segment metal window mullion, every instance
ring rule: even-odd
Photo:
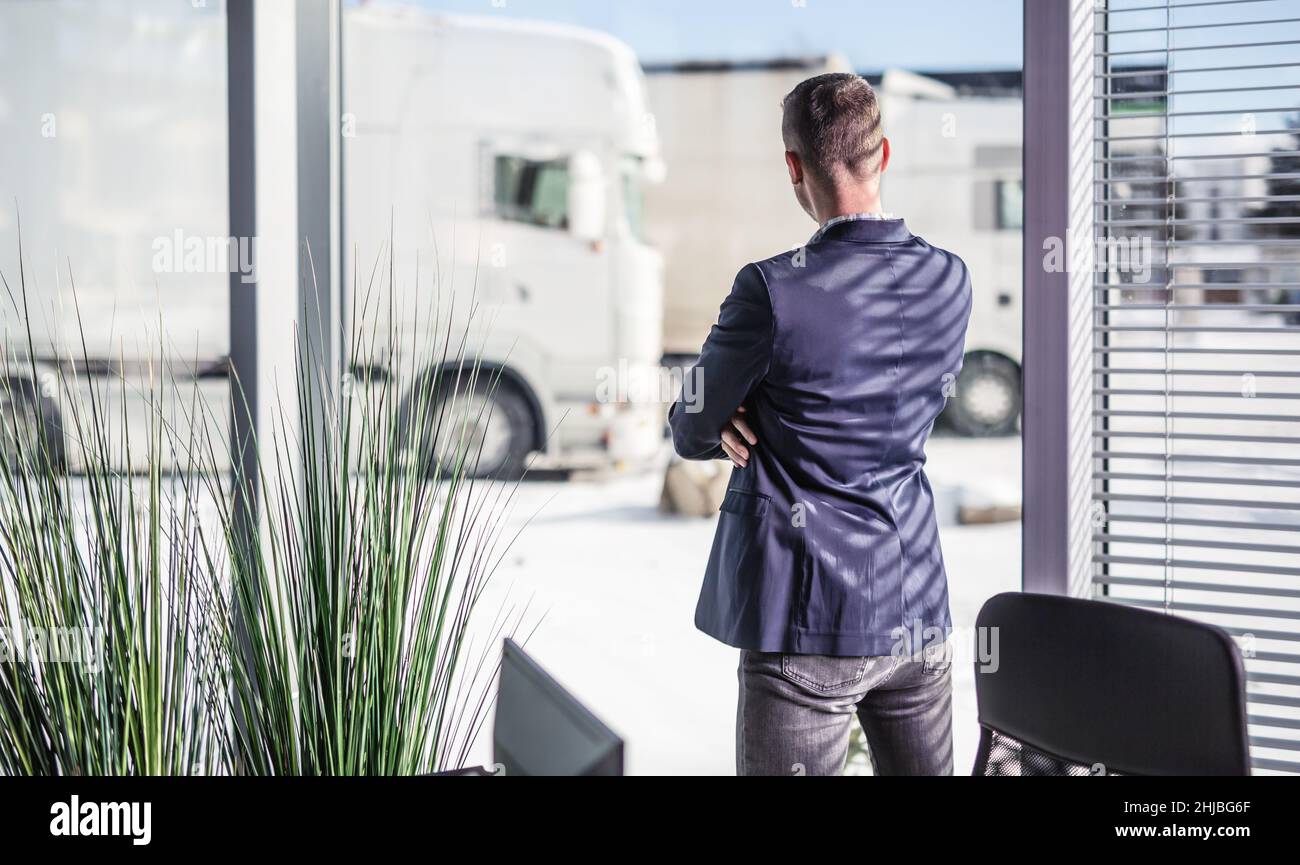
[[[1024,3],[1025,49],[1025,133],[1037,146],[1024,149],[1025,201],[1024,239],[1022,244],[1024,287],[1024,401],[1034,409],[1026,414],[1023,478],[1025,509],[1022,569],[1024,590],[1060,594],[1091,593],[1093,543],[1088,518],[1093,502],[1094,483],[1083,468],[1092,468],[1089,389],[1070,385],[1072,381],[1091,382],[1095,333],[1091,291],[1095,194],[1091,181],[1098,136],[1091,90],[1077,87],[1080,80],[1091,84],[1098,67],[1094,0],[1061,0],[1049,3],[1032,1]],[[1065,245],[1070,267],[1048,270],[1042,257],[1052,239]]]

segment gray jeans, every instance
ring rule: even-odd
[[[952,775],[953,769],[951,718],[951,657],[945,644],[929,647],[918,656],[835,657],[742,651],[738,674],[740,687],[737,717],[737,772],[741,775],[838,775],[844,768],[848,749],[852,716],[856,713],[864,731],[876,775]]]

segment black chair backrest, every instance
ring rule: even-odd
[[[1237,648],[1225,631],[1207,624],[1114,603],[1044,595],[1012,593],[995,596],[984,605],[977,619],[978,638],[991,660],[976,659],[976,691],[982,736],[974,774],[1244,775],[1250,772],[1242,659]]]

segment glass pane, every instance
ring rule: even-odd
[[[141,419],[150,366],[163,358],[186,393],[193,386],[218,416],[227,416],[224,359],[228,350],[228,274],[250,268],[252,244],[228,238],[224,3],[191,4],[154,0],[87,2],[17,0],[0,4],[0,228],[0,271],[18,293],[21,241],[27,312],[0,298],[7,351],[25,353],[27,324],[51,412],[75,393],[54,394],[59,360],[77,359],[78,374],[66,384],[85,390],[126,375],[128,388],[110,387],[112,415],[103,426],[115,435],[123,417]],[[132,441],[127,468],[146,469],[145,441]]]
[[[1003,181],[998,183],[998,221],[999,227],[1005,230],[1020,230],[1023,226],[1023,181]]]
[[[394,369],[395,388],[417,394],[420,374],[390,359],[412,357],[417,317],[401,312],[434,298],[471,356],[508,373],[493,412],[495,453],[533,450],[533,471],[518,493],[520,515],[540,510],[503,563],[485,603],[508,603],[510,583],[552,611],[528,647],[590,707],[629,737],[630,772],[734,772],[735,652],[691,629],[730,468],[719,462],[684,463],[672,457],[663,423],[743,266],[801,249],[819,227],[796,200],[785,158],[781,101],[801,81],[823,73],[858,72],[874,87],[892,155],[882,181],[883,208],[928,242],[960,254],[971,271],[974,294],[965,371],[946,393],[948,408],[927,448],[959,646],[974,645],[973,620],[984,598],[1019,586],[1021,283],[1021,3],[1009,0],[977,4],[923,0],[901,7],[836,0],[802,4],[675,0],[651,4],[569,0],[487,4],[477,0],[345,3],[343,27],[343,113],[357,122],[343,141],[345,283],[366,286],[376,262],[392,262],[393,277],[373,280],[395,297],[397,345],[353,360],[354,367]],[[976,740],[972,664],[957,656],[957,771],[972,764]],[[484,735],[473,757],[486,763],[491,746]],[[855,746],[852,769],[865,772],[865,753]],[[663,670],[691,670],[668,682]]]

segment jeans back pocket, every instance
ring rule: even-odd
[[[869,661],[869,657],[838,657],[818,655],[782,654],[781,659],[781,670],[783,677],[794,683],[818,692],[828,692],[855,685],[862,681]]]

